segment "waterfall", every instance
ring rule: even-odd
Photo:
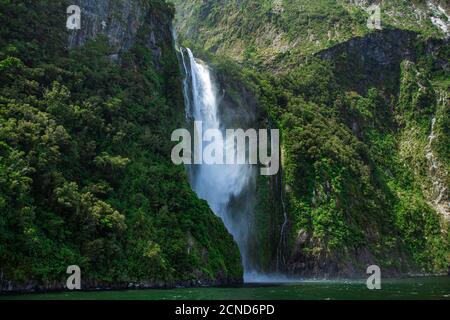
[[[433,146],[438,137],[436,130],[437,120],[437,115],[435,115],[432,120],[431,127],[431,132],[428,138],[428,143],[425,149],[425,155],[428,162],[428,175],[432,185],[429,196],[432,201],[431,203],[436,210],[447,220],[450,220],[450,213],[447,198],[448,200],[448,187],[446,182],[448,178],[448,173],[447,171],[440,161],[438,155],[433,151]],[[448,94],[444,91],[439,91],[438,108],[444,108],[448,100]]]
[[[254,204],[250,199],[255,196],[249,190],[256,185],[254,165],[193,165],[189,168],[190,180],[192,187],[199,197],[207,201],[214,213],[222,219],[227,229],[231,233],[239,247],[246,276],[254,273],[249,243],[252,231],[252,218],[254,211]],[[195,121],[194,131],[203,132],[209,129],[218,129],[223,132],[227,129],[220,117],[219,109],[221,98],[218,93],[218,89],[210,69],[205,63],[195,58],[190,49],[180,49],[182,64],[185,72],[184,89],[186,104],[186,113],[187,119]],[[200,139],[197,143],[202,144],[204,149],[209,144],[202,141],[201,136],[194,139]],[[202,128],[197,127],[201,120]],[[227,143],[224,145],[232,145]]]
[[[281,173],[280,176],[280,195],[282,207],[283,216],[284,220],[282,225],[279,244],[277,250],[277,264],[276,262],[277,271],[282,271],[286,263],[284,253],[284,249],[286,246],[286,229],[288,225],[289,222],[284,198],[283,173]]]

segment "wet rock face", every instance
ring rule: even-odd
[[[130,49],[136,43],[136,38],[144,32],[145,45],[152,51],[156,65],[157,67],[162,56],[162,48],[172,43],[172,17],[164,11],[158,10],[155,6],[147,4],[140,0],[74,0],[73,4],[79,6],[81,10],[81,30],[70,30],[68,44],[69,49],[83,45],[87,42],[100,36],[106,36],[114,50],[111,56],[111,61],[119,61],[121,53]]]
[[[357,73],[361,77],[357,78],[350,76],[343,80],[348,87],[360,93],[364,94],[367,88],[374,87],[384,90],[387,84],[394,85],[398,82],[401,62],[406,59],[412,61],[416,60],[415,42],[417,38],[417,34],[411,31],[393,30],[385,30],[370,34],[364,37],[355,38],[331,48],[318,53],[318,57],[325,60],[334,61],[336,65],[335,70],[336,74],[344,76]],[[395,79],[394,83],[389,83],[388,79]]]
[[[129,49],[133,44],[139,28],[143,23],[145,14],[141,5],[136,1],[131,0],[127,1],[107,0],[77,0],[73,3],[81,8],[81,30],[76,30],[72,31],[69,40],[69,48],[84,45],[88,40],[96,38],[99,35],[105,35],[109,38],[111,45],[119,51],[123,51]]]
[[[408,50],[411,46],[412,42],[417,36],[417,34],[413,32],[397,30],[388,30],[386,31],[381,31],[368,35],[368,36],[355,38],[319,53],[318,56],[325,59],[334,59],[343,52],[353,52],[357,51],[360,59],[368,60],[372,60],[381,66],[382,65],[387,65],[400,62],[398,60],[402,57],[406,57],[413,58],[412,53]]]
[[[416,32],[404,30],[384,30],[375,32],[363,37],[357,37],[328,49],[321,51],[315,55],[321,59],[334,62],[334,72],[346,87],[359,93],[364,95],[368,88],[374,87],[382,91],[387,91],[398,86],[400,75],[400,64],[405,60],[416,62],[419,53],[416,41],[420,40],[420,36]],[[436,63],[436,67],[440,67],[447,70],[449,67],[448,61],[444,61],[435,56],[440,48],[449,43],[450,39],[430,39],[426,41],[424,49],[428,55],[435,57]]]

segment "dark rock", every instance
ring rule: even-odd
[[[165,12],[161,12],[138,0],[128,0],[124,1],[108,0],[74,0],[73,4],[78,5],[81,10],[81,29],[70,31],[69,35],[68,46],[69,49],[84,45],[90,40],[103,36],[107,37],[115,53],[109,57],[114,62],[119,62],[121,54],[132,48],[135,43],[140,31],[145,29],[146,39],[146,46],[151,50],[154,60],[155,66],[159,67],[161,63],[163,48],[173,43],[172,30],[172,17]]]

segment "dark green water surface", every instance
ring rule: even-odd
[[[198,288],[185,288],[162,290],[99,291],[95,292],[75,292],[21,295],[17,296],[0,296],[0,299],[21,300],[25,299],[30,300],[306,300],[349,300],[366,300],[381,299],[385,300],[408,299],[443,299],[450,300],[450,277],[419,277],[421,278],[391,279],[382,282],[382,289],[374,291],[368,290],[364,280],[358,281],[353,280],[349,281],[342,280],[338,281],[302,281],[279,284],[250,284],[239,287],[229,288],[216,288],[212,287]]]

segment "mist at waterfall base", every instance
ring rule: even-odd
[[[207,165],[193,165],[188,167],[191,186],[200,198],[207,201],[214,213],[222,219],[227,229],[233,236],[240,250],[244,269],[244,281],[248,283],[252,282],[268,282],[287,281],[288,279],[281,275],[267,275],[257,272],[253,261],[249,243],[251,241],[255,198],[257,167],[252,165]],[[203,132],[209,129],[218,129],[225,132],[225,124],[221,121],[219,108],[222,97],[218,93],[219,91],[209,67],[203,62],[195,58],[190,49],[180,48],[181,59],[185,74],[184,87],[184,92],[186,108],[186,114],[188,121],[192,122],[196,121],[194,128],[197,132]],[[205,148],[210,143],[205,142],[196,134],[196,143],[201,144]],[[225,147],[235,145],[232,143],[224,143]],[[235,153],[235,149],[223,151]]]

